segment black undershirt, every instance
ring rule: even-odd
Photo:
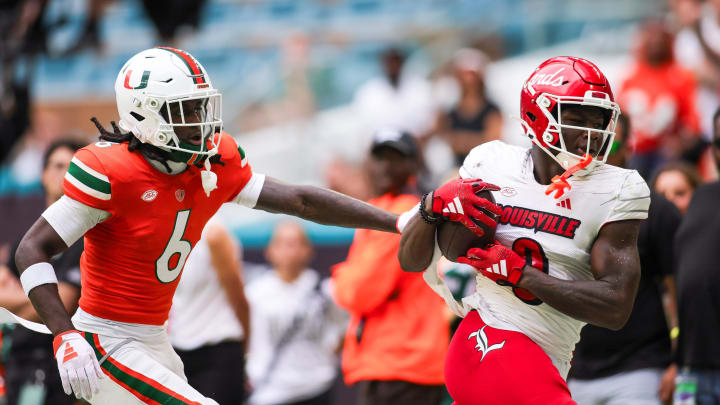
[[[457,109],[452,109],[448,114],[448,118],[450,122],[450,128],[454,130],[461,130],[481,132],[485,130],[486,126],[486,120],[491,113],[499,113],[499,108],[494,103],[487,101],[478,113],[470,117],[465,117],[461,115]],[[456,154],[455,158],[457,166],[462,166],[464,160],[466,156],[465,154]],[[485,139],[479,139],[478,144],[482,143]]]
[[[720,263],[718,259],[720,255],[720,181],[699,187],[696,191],[690,204],[685,218],[675,238],[675,245],[677,260],[676,284],[678,303],[678,312],[680,332],[678,343],[677,361],[679,366],[687,366],[699,369],[720,369]]]

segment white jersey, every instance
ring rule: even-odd
[[[189,255],[182,276],[175,293],[168,321],[168,330],[173,347],[182,350],[193,350],[206,345],[211,345],[226,341],[241,341],[244,336],[244,331],[219,280],[217,272],[211,262],[211,254],[203,230],[203,235]],[[234,240],[239,251],[239,242]]]
[[[593,280],[590,264],[590,250],[602,226],[609,222],[632,219],[646,219],[650,200],[648,186],[636,171],[624,169],[609,165],[601,165],[584,177],[573,176],[570,181],[572,188],[558,199],[545,195],[546,185],[538,184],[534,177],[530,149],[509,145],[497,140],[473,148],[459,171],[462,178],[478,178],[501,187],[500,191],[492,193],[496,202],[503,210],[496,232],[496,238],[504,245],[533,255],[533,266],[555,277],[566,280]],[[444,296],[453,310],[463,317],[469,310],[477,309],[486,323],[494,327],[522,332],[543,348],[564,376],[567,372],[572,353],[585,323],[569,316],[542,302],[526,290],[501,286],[478,273],[476,293],[463,299],[462,305],[449,301],[438,287],[434,269],[429,269],[425,277],[433,288]]]
[[[339,368],[339,360],[336,352],[347,326],[347,313],[336,305],[332,300],[327,279],[323,282],[316,271],[306,268],[297,279],[289,283],[282,280],[275,271],[269,271],[248,285],[246,291],[251,307],[251,324],[252,336],[248,355],[247,372],[254,389],[249,403],[253,405],[278,404],[300,401],[321,394],[332,386]]]

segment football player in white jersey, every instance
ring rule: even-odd
[[[556,57],[543,62],[527,79],[521,93],[521,122],[533,145],[527,149],[495,141],[473,148],[460,169],[460,177],[425,196],[419,210],[403,214],[406,220],[399,255],[401,264],[406,271],[425,271],[424,277],[458,315],[465,317],[454,336],[447,355],[445,371],[447,388],[458,405],[479,404],[574,404],[565,381],[574,347],[586,322],[612,329],[622,328],[631,311],[640,275],[637,241],[639,222],[647,217],[650,190],[637,172],[604,164],[612,144],[619,110],[607,79],[593,63],[577,57]],[[490,212],[497,213],[496,242],[482,249],[474,248],[458,261],[472,265],[477,271],[477,292],[458,303],[438,276],[434,265],[441,254],[435,242],[436,225],[445,218],[466,223],[479,220],[492,226],[492,218],[479,212],[469,197],[482,188],[493,190],[497,207],[485,206]],[[472,223],[470,228],[482,234]]]

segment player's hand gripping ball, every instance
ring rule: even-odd
[[[438,225],[437,230],[437,241],[443,256],[452,261],[457,261],[457,257],[464,256],[469,249],[476,247],[481,248],[494,241],[497,222],[501,210],[495,203],[492,191],[498,191],[499,187],[482,181],[478,179],[455,179],[438,188],[433,194],[433,213],[442,212],[444,218],[448,220]],[[452,194],[453,189],[457,194]]]
[[[513,250],[495,241],[495,243],[488,245],[485,249],[479,248],[473,248],[468,251],[466,256],[458,258],[458,262],[471,265],[486,277],[501,285],[509,285],[516,286],[522,275],[526,264],[526,260]]]

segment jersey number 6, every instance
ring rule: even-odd
[[[186,228],[191,210],[182,210],[177,213],[172,233],[163,252],[156,261],[156,278],[162,283],[171,283],[179,276],[187,258],[192,249],[191,243],[189,241],[182,239]]]

